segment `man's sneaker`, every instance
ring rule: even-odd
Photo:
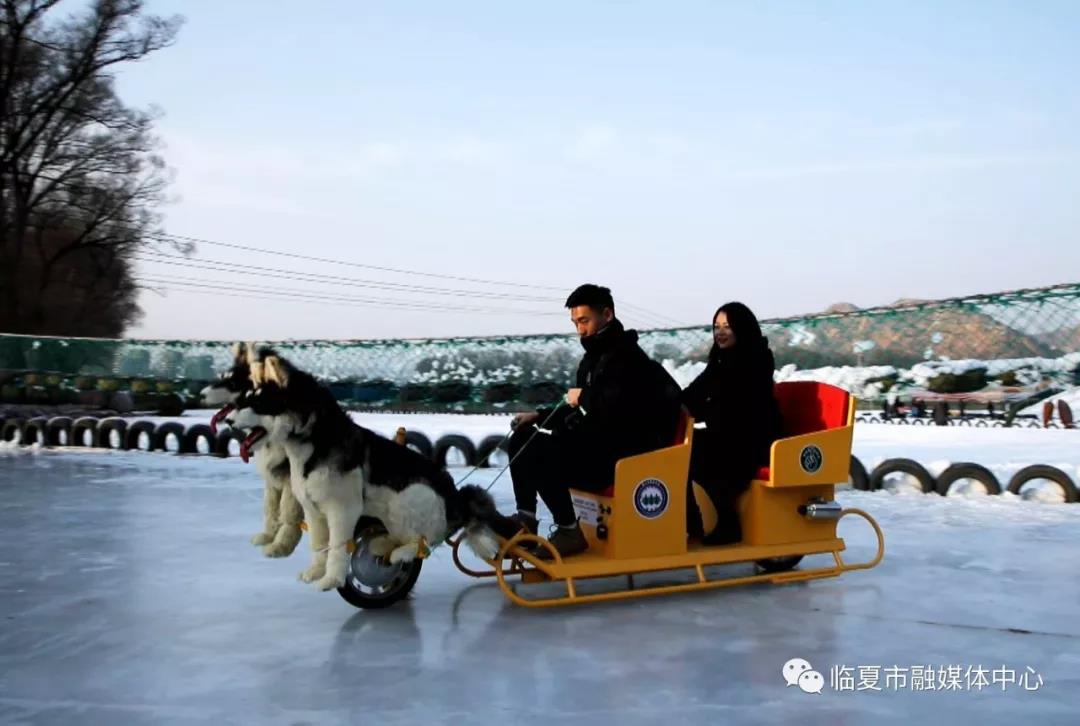
[[[534,517],[519,511],[509,516],[508,519],[512,521],[517,525],[519,530],[525,530],[528,534],[537,535],[539,524],[538,519]]]
[[[548,541],[558,552],[560,556],[564,558],[584,552],[588,549],[588,542],[579,524],[576,524],[572,527],[556,526],[549,536]],[[552,559],[552,555],[548,548],[539,544],[535,549],[536,557],[545,560]]]

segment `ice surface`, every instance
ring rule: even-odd
[[[1080,506],[1046,506],[1012,497],[952,498],[840,492],[844,505],[863,507],[877,517],[887,534],[887,558],[873,570],[802,584],[751,587],[558,610],[527,610],[507,602],[493,583],[471,580],[453,569],[447,547],[434,550],[411,600],[387,611],[356,612],[334,593],[320,593],[295,581],[308,556],[303,548],[287,560],[266,560],[247,540],[260,526],[261,484],[253,467],[232,459],[76,450],[47,450],[0,460],[0,723],[206,723],[517,724],[796,723],[803,724],[1018,723],[1075,723],[1080,697],[1080,561],[1075,557]],[[828,687],[829,668],[838,666],[953,665],[1036,669],[1045,681],[1036,693],[1013,687],[943,694],[892,688],[877,692],[837,692]],[[779,668],[794,656],[806,659],[827,678],[824,694],[810,695],[784,685]],[[864,524],[845,520],[839,527],[853,562],[872,555],[872,536]],[[511,504],[510,483],[504,477],[493,489],[502,507]],[[489,482],[496,472],[481,469],[473,480]],[[864,429],[862,445],[883,447]],[[731,574],[748,573],[750,566],[731,566]],[[979,450],[1000,448],[989,438]]]

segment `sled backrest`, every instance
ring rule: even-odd
[[[781,414],[783,435],[787,437],[831,429],[841,428],[852,424],[851,396],[841,388],[824,383],[813,381],[795,381],[775,384],[774,390]]]

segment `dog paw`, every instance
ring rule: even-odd
[[[306,570],[300,573],[299,580],[305,583],[311,583],[322,578],[325,574],[325,564],[317,564],[310,567]]]
[[[315,587],[323,591],[340,588],[345,585],[345,577],[330,574],[326,574],[321,578],[313,583]]]
[[[392,565],[411,561],[417,557],[417,547],[414,545],[404,545],[394,549],[387,558]]]
[[[294,551],[296,545],[290,546],[288,543],[274,542],[265,546],[264,546],[262,551],[264,556],[272,558],[286,557]]]
[[[263,546],[273,541],[273,535],[262,532],[251,538],[251,543],[256,546]]]
[[[395,543],[389,535],[381,535],[371,539],[368,543],[368,550],[375,558],[382,558],[387,556],[395,549]]]

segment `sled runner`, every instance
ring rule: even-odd
[[[625,599],[740,585],[755,582],[781,583],[833,577],[845,572],[875,567],[884,556],[884,536],[876,521],[862,509],[843,509],[833,500],[835,485],[848,480],[856,399],[840,388],[817,382],[778,383],[774,389],[781,409],[785,436],[772,445],[770,466],[760,469],[739,503],[743,540],[736,544],[710,547],[688,542],[686,524],[689,464],[694,422],[686,413],[673,446],[620,460],[616,467],[615,485],[600,494],[572,490],[575,507],[590,547],[585,553],[563,559],[545,539],[522,532],[503,542],[499,556],[487,562],[491,569],[473,570],[460,559],[460,539],[452,541],[454,562],[462,572],[474,577],[494,577],[509,600],[526,607],[545,607]],[[841,555],[846,545],[837,535],[837,520],[850,514],[868,521],[877,538],[877,554],[867,563],[846,563]],[[577,589],[582,580],[625,575],[626,589],[584,594]],[[634,581],[634,575],[666,571],[688,571],[692,581],[648,586]],[[761,572],[748,576],[715,577],[704,568],[735,563],[756,563]],[[694,491],[708,531],[716,516],[708,497],[695,484]],[[802,570],[792,569],[807,555],[832,554],[833,564]],[[529,548],[546,548],[553,559],[541,561]],[[562,587],[553,595],[550,588],[530,588],[535,583],[559,583]],[[546,593],[534,597],[529,590],[544,589]]]

